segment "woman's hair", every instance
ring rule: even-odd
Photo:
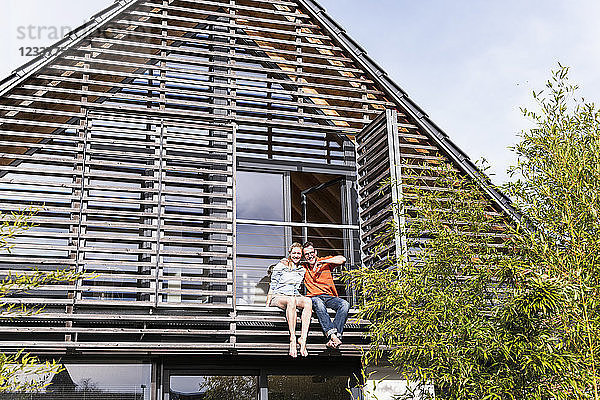
[[[300,243],[296,242],[295,242],[291,244],[288,250],[288,255],[286,258],[288,262],[288,265],[291,269],[293,263],[291,259],[290,255],[294,248],[299,248],[302,253],[302,246]]]
[[[292,243],[288,250],[288,255],[291,254],[292,250],[295,248],[300,248],[301,251],[303,247],[302,244],[298,243],[299,242],[295,242],[293,243]]]

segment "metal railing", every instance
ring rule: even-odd
[[[356,304],[356,292],[353,285],[340,279],[344,271],[355,268],[360,264],[360,255],[358,251],[358,237],[359,227],[354,225],[307,223],[237,219],[238,228],[236,234],[236,296],[238,304],[247,305],[264,305],[270,284],[270,271],[280,259],[286,256],[287,249],[292,242],[312,241],[319,257],[334,255],[345,255],[347,263],[333,271],[337,291],[340,297],[346,299],[352,306]]]

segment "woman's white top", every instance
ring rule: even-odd
[[[290,296],[300,295],[299,290],[304,278],[305,272],[305,268],[301,266],[297,267],[290,267],[285,265],[280,261],[274,268],[272,272],[270,291],[272,295],[292,295]]]

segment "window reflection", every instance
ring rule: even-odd
[[[268,226],[237,224],[237,256],[236,260],[237,276],[236,295],[238,304],[257,304],[264,305],[270,282],[269,268],[278,262],[285,254],[285,228]]]
[[[237,286],[236,288],[237,304],[248,305],[256,304],[261,305],[265,305],[266,301],[266,296],[270,288],[271,274],[272,269],[279,259],[238,257],[237,262],[238,269],[237,274]]]
[[[64,369],[56,374],[32,375],[25,378],[27,380],[49,385],[36,391],[27,393],[21,392],[10,392],[0,393],[0,400],[15,400],[19,399],[36,400],[144,400],[150,400],[151,364],[64,364]]]
[[[257,377],[251,376],[175,376],[170,377],[170,395],[169,400],[254,400],[257,398]]]
[[[244,224],[239,223],[236,227],[236,277],[237,281],[236,290],[236,300],[238,304],[265,304],[270,281],[269,267],[277,263],[279,259],[285,255],[285,227]],[[266,221],[283,221],[285,216],[284,205],[283,174],[237,171],[237,218]]]
[[[284,221],[283,174],[238,171],[236,179],[237,218],[244,219],[248,219],[278,221]]]
[[[262,255],[279,257],[285,253],[284,227],[274,226],[269,226],[242,224],[237,224],[237,238],[236,242],[238,255]]]
[[[347,389],[348,385],[348,377],[340,376],[268,376],[268,383],[269,400],[312,400],[317,399],[340,400],[348,400],[351,398]]]

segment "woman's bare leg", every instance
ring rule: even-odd
[[[301,335],[298,341],[300,345],[300,354],[305,357],[309,355],[306,347],[307,341],[307,337],[311,319],[312,313],[312,300],[306,297],[301,297],[303,298],[298,299],[298,307],[302,308],[301,321]]]
[[[296,330],[297,310],[297,303],[295,297],[289,296],[279,296],[273,301],[273,305],[274,305],[280,308],[286,312],[286,318],[288,323],[288,327],[290,334],[290,342],[289,355],[294,358],[297,357],[297,351]]]

